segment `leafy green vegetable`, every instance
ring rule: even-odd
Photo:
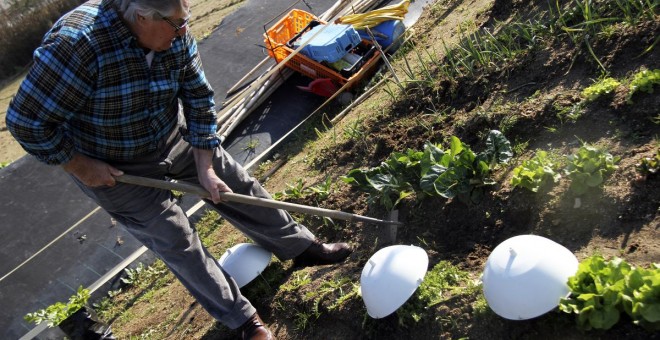
[[[636,166],[636,170],[644,176],[648,176],[656,174],[660,168],[660,147],[656,152],[655,157],[648,157],[642,158]]]
[[[514,168],[511,183],[513,187],[521,186],[533,192],[537,192],[541,186],[545,185],[551,178],[554,183],[558,182],[561,177],[560,173],[557,172],[558,168],[558,164],[550,158],[546,152],[542,150],[538,150],[532,159],[523,161],[522,165]]]
[[[655,69],[653,70],[642,70],[634,75],[632,80],[629,86],[629,92],[627,98],[628,103],[632,103],[631,99],[634,94],[640,91],[647,93],[653,93],[653,86],[660,84],[660,69]]]
[[[392,209],[404,198],[416,193],[419,199],[429,195],[450,198],[458,196],[463,199],[470,199],[474,202],[481,193],[481,187],[494,184],[493,180],[488,177],[493,166],[497,164],[508,162],[513,154],[510,144],[501,132],[494,130],[489,133],[486,143],[486,151],[476,154],[466,145],[453,135],[450,139],[450,146],[448,150],[442,150],[439,145],[427,142],[422,151],[408,149],[405,153],[394,152],[379,166],[367,170],[353,169],[341,180],[371,194],[370,201],[377,200],[388,209]]]
[[[571,184],[569,188],[574,194],[579,195],[583,194],[591,187],[596,187],[602,184],[605,177],[618,167],[615,164],[619,162],[619,157],[614,157],[606,151],[585,144],[578,149],[576,153],[567,157],[568,164],[564,171],[567,176],[571,180]]]
[[[582,95],[586,101],[593,101],[605,95],[609,94],[622,84],[614,78],[605,78],[601,80],[586,88],[582,91]]]
[[[33,313],[29,313],[23,318],[28,322],[37,324],[46,321],[49,327],[54,327],[56,326],[82,308],[90,297],[90,293],[88,289],[84,289],[81,285],[78,289],[76,294],[70,297],[68,303],[57,302],[44,309],[39,310]]]
[[[621,312],[627,313],[636,325],[640,325],[651,330],[660,329],[660,265],[654,264],[651,269],[635,268],[620,258],[615,258],[607,262],[602,256],[597,255],[586,259],[579,264],[577,273],[568,279],[568,285],[571,291],[571,295],[560,300],[559,309],[567,313],[576,314],[578,325],[585,329],[609,329],[619,321]]]

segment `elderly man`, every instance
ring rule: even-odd
[[[34,52],[34,64],[7,111],[7,125],[13,135],[29,153],[46,163],[61,166],[84,192],[126,227],[128,231],[161,258],[198,301],[212,316],[232,329],[240,328],[243,338],[270,338],[271,335],[248,300],[242,296],[234,280],[224,272],[205,248],[171,193],[167,191],[115,182],[115,177],[125,173],[161,179],[168,178],[197,182],[212,194],[209,202],[221,215],[258,244],[273,252],[280,259],[294,259],[294,266],[304,266],[339,263],[352,252],[346,243],[323,244],[305,227],[297,223],[284,211],[221,201],[219,192],[231,192],[269,198],[269,194],[220,147],[216,132],[213,92],[205,77],[196,43],[187,30],[190,13],[188,0],[92,0],[83,4],[60,19],[46,35],[41,46]]]

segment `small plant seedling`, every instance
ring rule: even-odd
[[[657,174],[660,169],[660,147],[656,152],[655,157],[646,157],[642,158],[636,166],[636,170],[644,180],[650,176]]]
[[[243,150],[248,151],[255,151],[257,147],[259,144],[259,140],[257,139],[249,139],[251,140],[247,143],[243,149]]]
[[[609,77],[603,79],[584,89],[581,94],[584,99],[588,102],[594,101],[604,96],[612,93],[621,83],[613,78]]]
[[[302,179],[298,179],[295,184],[286,184],[288,188],[281,192],[274,193],[273,198],[277,200],[282,200],[288,198],[298,199],[305,197],[307,193],[304,189],[304,182]]]
[[[332,188],[332,181],[330,177],[327,177],[325,180],[317,185],[308,187],[305,190],[307,193],[316,195],[320,200],[325,200],[330,194],[330,192]]]
[[[627,102],[632,104],[632,96],[638,92],[653,93],[653,86],[660,84],[660,69],[655,69],[653,70],[643,70],[635,74],[629,86],[629,92],[627,96]]]

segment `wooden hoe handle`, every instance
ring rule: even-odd
[[[284,210],[326,217],[353,222],[361,222],[386,225],[402,225],[403,223],[396,221],[387,221],[345,212],[309,206],[250,196],[226,192],[220,192],[221,198],[227,201],[247,204],[251,205]],[[175,182],[123,174],[114,178],[119,182],[168,190],[174,190],[194,194],[204,198],[210,197],[210,194],[201,186],[196,184],[185,182]]]

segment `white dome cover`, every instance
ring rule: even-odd
[[[395,245],[381,249],[370,258],[363,269],[361,276],[361,294],[366,306],[368,314],[375,319],[382,318],[394,312],[409,299],[422,282],[427,271],[428,263],[428,255],[423,249],[415,246]]]
[[[560,298],[568,296],[570,290],[567,284],[568,278],[577,272],[578,261],[573,253],[561,245],[544,237],[533,235],[521,235],[507,239],[496,247],[488,258],[482,278],[484,295],[491,309],[500,316],[512,320],[523,320],[533,318],[543,314],[555,308],[559,304]]]
[[[236,282],[240,289],[241,288],[258,276],[266,267],[270,261],[272,253],[266,250],[259,245],[246,243],[241,243],[232,247],[225,252],[218,261],[220,265]]]

